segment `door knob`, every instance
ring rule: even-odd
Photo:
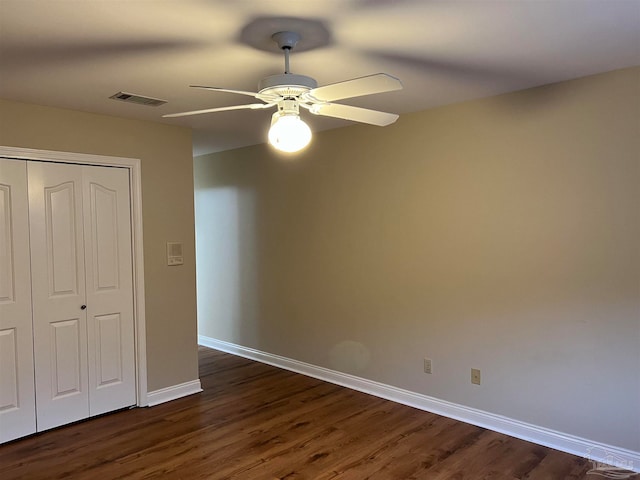
[[[84,310],[88,307],[85,305],[83,305],[80,307],[82,311],[83,310]]]

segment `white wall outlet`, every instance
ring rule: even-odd
[[[429,358],[424,357],[424,373],[431,374],[432,374],[432,360]]]
[[[480,369],[471,368],[471,383],[473,384],[480,385],[481,381],[481,374]]]

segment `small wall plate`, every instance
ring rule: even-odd
[[[184,262],[183,257],[183,249],[182,243],[176,242],[167,242],[167,265],[170,266],[183,265]]]

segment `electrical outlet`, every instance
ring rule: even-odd
[[[424,373],[431,374],[432,374],[432,360],[429,358],[424,357]]]
[[[471,371],[471,383],[473,384],[480,385],[481,381],[481,373],[479,369],[472,368]]]

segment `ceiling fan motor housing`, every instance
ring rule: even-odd
[[[317,83],[315,79],[307,76],[296,74],[280,74],[269,76],[262,79],[259,85],[259,95],[265,95],[269,96],[274,95],[280,96],[284,98],[297,98],[304,93],[309,91],[317,87]]]

